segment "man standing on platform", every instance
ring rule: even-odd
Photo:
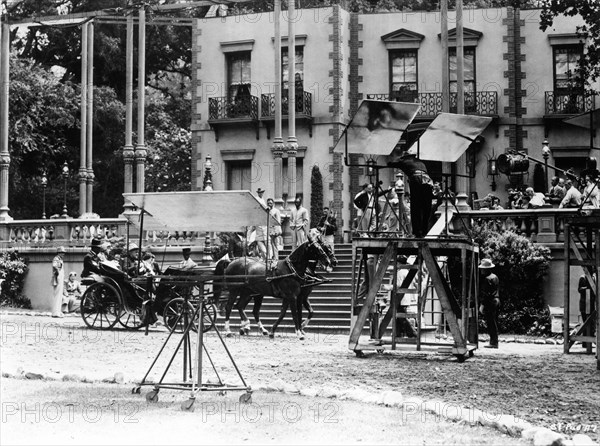
[[[268,252],[269,258],[276,261],[279,260],[279,247],[284,244],[281,240],[282,235],[281,220],[281,212],[274,205],[274,200],[271,198],[267,198],[267,206],[269,210],[271,216],[278,224],[273,223],[269,228],[269,236],[270,240],[269,243]]]
[[[309,226],[309,215],[307,209],[302,206],[302,198],[297,195],[294,201],[295,205],[295,209],[292,209],[291,213],[290,228],[292,230],[293,242],[293,248],[298,247],[307,240],[307,233]]]

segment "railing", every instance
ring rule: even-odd
[[[565,218],[578,215],[578,209],[541,208],[532,210],[477,210],[461,211],[460,214],[463,218],[469,218],[474,222],[486,225],[490,228],[495,230],[506,229],[511,229],[520,234],[525,236],[538,243],[555,243],[564,241],[564,228]]]
[[[82,247],[89,246],[93,238],[98,237],[104,239],[127,238],[127,221],[123,219],[98,219],[90,220],[68,219],[51,219],[49,220],[24,220],[0,223],[0,249],[9,247],[24,248],[42,248],[62,245],[66,247]],[[152,245],[197,245],[204,246],[206,242],[206,233],[185,231],[144,231],[143,239],[145,244]],[[139,235],[130,229],[130,237],[137,240]],[[211,245],[213,241],[211,237]]]
[[[297,114],[308,116],[312,116],[312,93],[305,91],[296,94],[295,110]],[[261,117],[264,118],[274,117],[275,113],[275,94],[261,94]],[[282,115],[289,115],[289,97],[287,91],[282,93],[282,102],[281,106],[282,110]]]
[[[433,118],[442,112],[442,93],[434,93],[402,94],[395,93],[391,94],[367,94],[367,99],[391,101],[419,103],[421,107],[417,117]],[[498,114],[497,92],[493,91],[481,91],[471,93],[465,92],[465,98],[464,102],[466,114],[473,114],[485,116],[494,116]],[[457,93],[450,93],[450,112],[456,112],[457,106]]]
[[[553,91],[545,91],[545,115],[562,114],[580,114],[595,109],[595,95],[580,93],[560,93]]]
[[[250,120],[258,120],[258,98],[255,96],[238,96],[237,98],[223,97],[217,97],[209,98],[209,120],[236,119],[241,119],[246,118]]]

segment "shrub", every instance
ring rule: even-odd
[[[4,252],[0,253],[0,278],[4,280],[2,284],[0,296],[0,306],[7,306],[19,308],[31,308],[30,300],[22,294],[25,277],[28,270],[28,261],[20,256],[16,250],[9,250]]]
[[[536,327],[546,326],[544,314],[546,307],[543,300],[543,278],[548,271],[551,257],[550,250],[546,247],[535,244],[525,237],[508,230],[499,232],[488,228],[484,226],[474,226],[474,236],[481,249],[480,258],[489,257],[496,266],[494,271],[500,282],[500,296],[501,304],[499,318],[499,331],[520,334],[525,334],[537,323]]]
[[[315,164],[312,169],[311,176],[311,192],[310,215],[310,227],[312,228],[317,227],[323,212],[323,182],[321,173],[317,164]]]

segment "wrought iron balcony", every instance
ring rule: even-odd
[[[295,93],[295,104],[296,120],[303,121],[308,125],[309,132],[309,136],[312,137],[312,93],[305,91]],[[261,118],[267,130],[267,137],[270,138],[271,127],[274,121],[275,115],[275,94],[261,94]],[[281,109],[283,119],[287,119],[289,115],[289,101],[288,90],[282,91],[282,100]]]
[[[209,121],[214,121],[234,119],[239,120],[258,120],[258,97],[249,95],[248,96],[226,97],[217,97],[209,98]]]
[[[422,106],[417,116],[421,118],[433,118],[442,112],[442,93],[408,93],[399,94],[395,93],[391,94],[367,94],[367,99],[418,103]],[[465,113],[484,116],[497,116],[498,112],[497,92],[493,91],[482,91],[470,93],[465,91]],[[456,112],[457,108],[457,93],[450,93],[450,112]]]
[[[595,96],[593,95],[582,93],[565,93],[553,91],[545,91],[545,115],[574,115],[586,112],[595,109]]]
[[[312,117],[312,93],[305,91],[296,93],[295,111],[297,116],[305,116]],[[275,116],[275,94],[261,94],[261,118],[271,118]],[[285,92],[282,92],[282,115],[286,116],[289,115],[289,96],[286,90]]]

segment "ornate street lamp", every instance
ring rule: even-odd
[[[62,175],[64,179],[64,195],[63,208],[63,212],[61,216],[63,218],[68,218],[67,205],[67,180],[69,176],[69,168],[67,162],[65,161],[62,168]]]
[[[550,152],[549,144],[547,139],[544,139],[542,147],[542,155],[544,159],[545,169],[545,185],[547,190],[544,192],[547,192],[549,188],[548,187],[548,159],[550,155],[551,151]]]
[[[204,175],[203,190],[206,191],[213,191],[212,182],[212,165],[211,156],[207,154],[206,161],[204,164],[205,173]]]
[[[46,189],[48,184],[48,180],[46,175],[46,171],[44,170],[42,175],[41,182],[42,189],[43,193],[43,206],[42,219],[46,219],[45,205],[46,197]]]

